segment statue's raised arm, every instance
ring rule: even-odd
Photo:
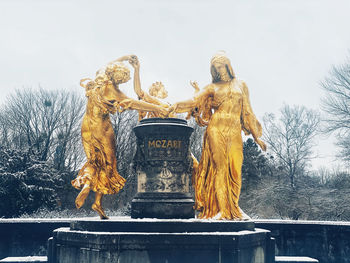
[[[169,108],[170,104],[167,103],[162,100],[168,97],[168,93],[165,89],[163,84],[160,82],[154,82],[150,88],[148,93],[141,88],[140,75],[140,64],[136,55],[132,55],[128,61],[134,69],[134,90],[138,97],[140,101],[142,101],[156,105],[157,105],[163,108]],[[157,112],[151,112],[146,109],[141,109],[143,110],[139,110],[139,119],[154,117],[163,117]],[[171,117],[176,117],[173,113],[168,116]]]

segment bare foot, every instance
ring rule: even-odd
[[[88,186],[84,186],[84,187],[78,195],[75,201],[76,208],[79,209],[82,207],[85,201],[85,200],[89,194],[90,190],[90,187]]]
[[[239,208],[242,215],[242,216],[241,220],[243,221],[247,221],[252,219],[240,208]]]
[[[92,209],[98,213],[101,219],[109,219],[109,218],[105,213],[102,208],[103,207],[94,203],[92,206]]]

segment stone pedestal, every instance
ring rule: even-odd
[[[132,202],[131,209],[132,218],[112,218],[108,221],[94,220],[82,220],[72,221],[69,228],[60,228],[54,231],[53,237],[49,239],[49,262],[54,263],[72,262],[101,263],[113,262],[124,263],[201,263],[205,262],[230,263],[274,263],[274,243],[270,236],[270,230],[256,229],[253,221],[226,221],[190,219],[194,217],[193,200],[190,194],[190,185],[192,169],[192,161],[189,149],[189,138],[193,130],[184,119],[162,119],[156,118],[143,120],[134,129],[137,139],[137,151],[134,161],[138,178],[138,191]]]
[[[173,118],[164,119],[158,118],[143,119],[134,129],[137,139],[137,152],[134,159],[134,163],[137,173],[137,193],[131,204],[131,218],[194,218],[194,212],[193,207],[194,202],[190,194],[190,184],[192,168],[192,161],[189,149],[189,139],[193,129],[187,125],[185,120]]]
[[[189,219],[185,220],[177,219],[168,220],[164,219],[146,219],[112,218],[108,221],[94,220],[83,220],[72,222],[69,228],[60,228],[54,231],[53,237],[50,241],[49,262],[54,263],[70,262],[101,263],[109,262],[130,263],[197,263],[209,262],[232,263],[274,263],[274,246],[270,236],[270,231],[254,228],[254,222],[250,221],[243,222]]]

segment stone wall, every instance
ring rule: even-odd
[[[52,231],[60,227],[69,227],[69,220],[51,219],[0,219],[0,259],[10,256],[32,256],[30,255],[46,256],[47,252],[47,241],[50,236],[52,236]]]
[[[256,220],[256,227],[262,228],[270,230],[272,235],[276,240],[276,255],[285,255],[292,256],[296,255],[301,256],[307,256],[318,259],[320,263],[350,263],[350,222],[344,222],[306,221],[277,220]]]
[[[276,240],[276,255],[307,256],[317,258],[320,263],[350,263],[350,222],[333,222],[311,221],[268,220],[256,220],[256,227],[266,229],[271,231]],[[46,244],[47,240],[51,235],[53,230],[62,227],[68,227],[70,219],[0,219],[0,259],[10,256],[46,255]]]

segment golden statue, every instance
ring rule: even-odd
[[[142,90],[140,80],[140,65],[137,56],[133,55],[129,58],[129,63],[133,66],[134,70],[134,90],[140,100],[153,104],[158,105],[164,108],[169,108],[171,104],[161,101],[168,97],[168,93],[164,86],[161,82],[157,82],[153,83],[149,89],[149,93]],[[159,113],[155,112],[139,111],[139,120],[147,118],[163,117]],[[170,113],[168,117],[176,117],[176,114]]]
[[[123,187],[125,183],[125,179],[117,173],[116,144],[113,128],[109,116],[117,111],[122,111],[128,109],[144,110],[155,113],[162,117],[166,116],[167,112],[164,108],[141,101],[138,101],[127,97],[119,88],[119,84],[127,82],[130,78],[130,72],[128,68],[123,65],[122,61],[130,60],[130,56],[124,56],[110,63],[104,68],[98,71],[94,80],[88,79],[81,79],[80,85],[86,89],[86,96],[88,99],[86,111],[83,120],[81,131],[84,150],[87,158],[86,162],[79,172],[77,178],[71,182],[73,186],[81,191],[75,201],[76,207],[79,209],[84,203],[90,191],[96,192],[95,201],[91,208],[99,214],[101,219],[108,219],[102,207],[101,203],[103,195],[118,193]]]
[[[241,131],[243,130],[246,135],[251,134],[258,145],[265,151],[267,146],[258,138],[262,136],[262,128],[255,116],[250,105],[248,88],[244,82],[236,79],[229,60],[225,54],[221,53],[214,56],[211,61],[211,67],[212,83],[206,86],[202,91],[197,93],[193,99],[175,104],[169,109],[169,113],[174,111],[178,113],[189,112],[196,120],[199,125],[203,126],[207,126],[204,136],[203,148],[200,162],[198,166],[194,171],[195,191],[195,209],[200,211],[199,218],[234,219],[240,220],[243,219],[243,212],[239,207],[238,203],[241,189],[241,171],[243,160],[243,145]],[[193,81],[192,85],[198,91],[198,84]]]

